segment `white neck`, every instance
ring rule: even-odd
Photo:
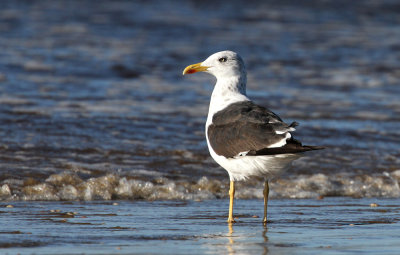
[[[246,96],[246,77],[240,76],[233,76],[235,77],[223,78],[219,78],[217,81],[212,94],[209,109],[208,117],[206,126],[207,125],[211,124],[212,120],[212,116],[217,112],[223,109],[229,105],[238,102],[243,101],[247,101],[251,100]]]

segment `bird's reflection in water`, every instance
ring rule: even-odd
[[[266,224],[263,225],[264,229],[262,233],[263,238],[265,243],[267,243],[269,239],[268,238],[267,234],[268,230],[268,226],[267,228]]]
[[[228,232],[227,237],[229,242],[228,242],[226,246],[227,250],[227,254],[231,255],[232,254],[237,254],[238,252],[242,253],[245,245],[247,245],[242,242],[236,242],[235,244],[235,239],[240,239],[240,236],[234,236],[234,227],[232,223],[228,223]],[[261,247],[262,246],[263,250],[262,255],[267,255],[268,253],[268,248],[267,244],[269,240],[267,235],[268,229],[266,225],[264,225],[261,233],[262,235],[263,242],[259,243]],[[248,254],[249,254],[253,253],[250,250]],[[253,245],[249,243],[248,245]],[[243,253],[246,254],[248,253]]]
[[[228,223],[228,232],[229,230],[227,237],[228,237],[229,243],[227,245],[227,250],[229,255],[234,254],[235,252],[234,245],[233,232],[234,234],[233,225],[232,223]]]
[[[266,224],[264,224],[263,228],[264,228],[262,232],[262,236],[264,240],[264,243],[262,244],[264,251],[263,250],[263,255],[267,255],[268,253],[268,248],[267,244],[269,240],[267,235],[268,229]]]

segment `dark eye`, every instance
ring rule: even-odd
[[[223,58],[219,58],[218,61],[221,62],[226,62],[227,60],[227,58],[225,57],[221,57]]]

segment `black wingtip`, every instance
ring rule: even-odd
[[[286,154],[290,154],[301,153],[314,150],[319,150],[324,149],[324,147],[318,146],[303,146],[299,143],[297,141],[295,142],[291,141],[293,142],[282,147],[269,148],[265,148],[257,151],[252,151],[252,152],[247,154],[247,155],[252,156],[269,155]]]

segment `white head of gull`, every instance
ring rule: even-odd
[[[222,51],[209,56],[205,61],[185,67],[183,75],[199,72],[205,72],[211,74],[217,78],[216,84],[212,93],[206,127],[206,137],[209,150],[214,160],[227,171],[230,177],[230,201],[228,222],[234,222],[233,213],[233,200],[235,191],[234,182],[246,179],[253,176],[265,177],[264,200],[264,215],[263,222],[267,223],[267,206],[269,190],[268,180],[288,169],[293,161],[301,156],[301,152],[320,149],[322,147],[310,146],[304,146],[298,141],[293,138],[290,132],[295,131],[296,123],[286,124],[278,115],[267,109],[252,102],[246,95],[246,82],[247,82],[245,65],[241,57],[233,51]]]

